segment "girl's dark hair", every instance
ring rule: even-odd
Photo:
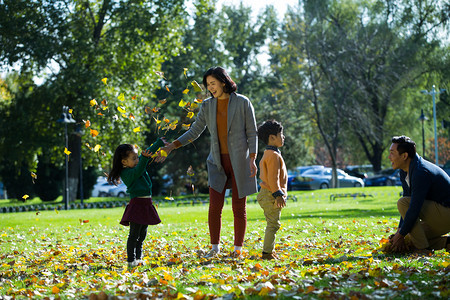
[[[237,88],[237,84],[233,81],[224,68],[220,67],[212,67],[206,71],[203,77],[203,84],[207,90],[207,78],[208,76],[212,76],[222,83],[225,83],[224,89],[223,89],[225,93],[232,94],[230,93],[236,92]],[[211,96],[213,96],[212,93]]]
[[[408,157],[412,159],[416,156],[416,146],[415,142],[408,137],[403,135],[401,136],[394,136],[391,141],[393,143],[397,144],[397,151],[401,154],[405,152],[409,153],[408,154]]]
[[[278,122],[275,120],[267,120],[258,127],[258,132],[257,130],[258,138],[260,139],[267,145],[269,141],[269,136],[272,135],[276,135],[282,131],[283,127],[280,122]]]
[[[108,175],[107,181],[111,184],[116,184],[120,182],[120,175],[123,169],[123,167],[122,160],[127,158],[130,153],[136,149],[134,145],[128,144],[120,144],[116,149],[113,158],[113,163],[112,168]]]

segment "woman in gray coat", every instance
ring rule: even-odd
[[[243,244],[247,221],[246,216],[246,196],[257,192],[257,186],[256,179],[257,167],[255,163],[257,151],[257,134],[256,123],[253,106],[247,97],[236,93],[237,86],[222,67],[212,67],[203,75],[203,83],[210,93],[212,97],[203,101],[195,122],[191,125],[190,129],[176,140],[162,148],[168,154],[174,149],[184,146],[197,139],[207,127],[210,133],[211,139],[210,151],[207,161],[210,202],[208,216],[208,220],[212,249],[205,257],[213,257],[220,252],[221,215],[224,203],[225,191],[228,187],[232,189],[232,206],[234,218],[234,256],[239,256]],[[160,163],[166,159],[160,155],[157,159]]]

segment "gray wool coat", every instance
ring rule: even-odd
[[[253,106],[248,98],[240,94],[232,93],[229,100],[227,120],[228,134],[228,147],[230,158],[238,189],[239,199],[257,192],[257,186],[256,177],[250,177],[250,153],[257,153],[257,133],[255,116]],[[187,132],[177,139],[183,146],[197,139],[207,126],[211,136],[210,152],[207,159],[208,177],[208,183],[210,187],[219,192],[223,191],[227,181],[227,177],[221,164],[220,148],[217,130],[217,98],[209,98],[204,100],[195,121]]]

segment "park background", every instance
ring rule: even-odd
[[[236,260],[226,255],[232,248],[232,215],[228,197],[224,212],[223,242],[225,255],[211,261],[201,258],[209,248],[207,228],[206,170],[205,161],[210,145],[206,131],[197,141],[172,154],[163,165],[152,164],[150,170],[156,195],[162,192],[162,181],[166,175],[173,181],[170,193],[176,201],[155,196],[163,223],[151,228],[144,245],[146,265],[127,271],[125,247],[128,230],[117,223],[124,210],[123,199],[87,199],[95,180],[109,170],[114,149],[120,143],[134,143],[143,148],[164,134],[169,141],[183,133],[193,121],[206,91],[199,92],[195,84],[209,67],[219,65],[226,68],[238,85],[238,91],[252,99],[258,123],[270,118],[281,120],[285,127],[286,143],[282,150],[288,168],[305,165],[319,164],[334,167],[371,164],[376,172],[388,167],[387,152],[391,136],[405,134],[416,140],[419,154],[435,162],[433,104],[435,99],[439,164],[450,160],[449,40],[448,25],[450,6],[446,1],[389,0],[301,1],[292,3],[285,9],[278,4],[256,10],[243,3],[228,2],[167,0],[153,1],[0,0],[0,181],[5,184],[10,200],[1,200],[0,227],[0,297],[60,299],[152,298],[198,299],[269,298],[386,299],[449,298],[449,253],[442,249],[428,256],[386,254],[382,251],[388,235],[394,233],[398,222],[396,202],[401,192],[400,187],[372,187],[290,192],[277,240],[276,250],[281,259],[272,263],[259,260],[265,224],[262,211],[251,195],[248,202],[248,228],[242,258]],[[84,209],[64,210],[61,203],[67,169],[71,204],[80,206],[79,182],[81,169],[85,196]],[[186,191],[186,182],[195,184],[192,194],[179,199],[175,196]],[[66,125],[59,122],[63,106],[70,109],[62,116],[75,121]],[[65,127],[69,131],[66,149]],[[259,158],[264,148],[260,143]]]
[[[213,1],[73,1],[1,1],[0,26],[2,72],[0,106],[0,179],[4,184],[10,198],[21,199],[25,195],[51,201],[63,194],[66,155],[68,159],[69,200],[79,198],[80,169],[83,175],[84,199],[88,197],[97,177],[109,171],[114,149],[121,143],[133,143],[143,148],[163,134],[170,141],[182,134],[194,120],[202,99],[208,97],[207,92],[195,92],[192,81],[201,83],[203,73],[211,66],[224,66],[238,85],[238,92],[249,97],[254,106],[258,124],[269,118],[281,120],[285,128],[286,142],[283,155],[289,170],[301,165],[319,164],[334,168],[350,165],[372,165],[375,173],[388,166],[387,153],[391,136],[404,134],[416,141],[419,154],[434,162],[433,98],[435,98],[439,161],[441,165],[450,159],[449,45],[448,22],[450,7],[446,1],[299,1],[297,5],[284,5],[284,15],[278,14],[276,5],[255,10],[243,3],[218,5]],[[206,131],[197,141],[172,154],[168,162],[150,167],[155,195],[160,194],[164,175],[172,180],[171,195],[177,195],[185,190],[186,183],[195,182],[195,192],[207,192],[206,156],[209,151],[209,137]],[[68,153],[65,149],[64,124],[60,123],[62,106],[67,106],[75,123],[68,124]],[[435,86],[435,97],[420,92]],[[193,168],[194,176],[186,176],[189,165]],[[422,110],[428,121],[419,121]],[[265,148],[260,144],[258,158]]]

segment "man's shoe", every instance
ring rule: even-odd
[[[132,262],[128,262],[128,269],[133,269],[134,268],[138,265],[136,260]]]
[[[216,250],[213,249],[209,251],[209,252],[203,257],[207,259],[215,257],[220,253]]]

